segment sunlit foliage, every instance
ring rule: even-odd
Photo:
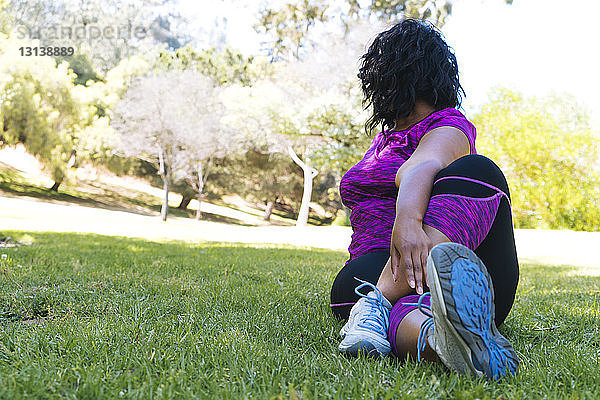
[[[589,124],[589,118],[573,100],[565,96],[552,96],[544,98],[529,98],[510,90],[500,89],[491,94],[490,100],[473,120],[478,130],[478,151],[494,160],[506,174],[512,194],[513,213],[516,227],[531,228],[569,229],[595,231],[600,230],[600,163],[598,141],[592,134]]]

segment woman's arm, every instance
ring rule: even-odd
[[[396,205],[396,216],[392,232],[391,253],[391,269],[396,282],[402,267],[409,285],[419,293],[423,293],[423,274],[428,254],[431,247],[431,242],[423,230],[423,218],[427,208],[433,184],[433,180],[437,173],[455,160],[470,153],[470,147],[467,137],[459,129],[451,127],[438,127],[427,133],[421,140],[415,151],[411,156],[399,169],[396,175],[396,184],[399,188]]]

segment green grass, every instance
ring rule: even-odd
[[[519,375],[499,383],[457,376],[439,365],[404,362],[390,358],[382,360],[346,359],[337,353],[339,323],[328,310],[328,295],[331,282],[345,259],[345,253],[287,247],[262,247],[212,243],[190,244],[176,242],[162,243],[94,235],[43,233],[1,232],[30,245],[0,250],[9,256],[0,265],[0,398],[80,398],[231,398],[373,398],[430,399],[439,398],[482,399],[547,398],[596,399],[600,397],[599,361],[600,351],[600,277],[572,276],[574,268],[523,265],[516,305],[501,331],[512,341],[523,363]]]

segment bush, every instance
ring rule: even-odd
[[[492,95],[490,100],[472,120],[478,131],[478,153],[489,157],[496,162],[506,175],[511,193],[515,227],[526,228],[569,229],[591,231],[600,230],[600,170],[598,140],[591,132],[588,117],[572,98],[552,96],[542,99],[524,97],[520,94],[506,89],[501,89]]]
[[[346,226],[350,228],[351,224],[348,213],[344,210],[338,210],[337,215],[335,219],[332,223],[332,225],[337,226]]]

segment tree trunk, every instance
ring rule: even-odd
[[[313,179],[318,173],[318,171],[310,166],[310,159],[307,155],[304,162],[299,158],[290,146],[288,146],[288,152],[294,161],[303,169],[304,179],[304,188],[301,205],[296,223],[296,226],[303,227],[307,225],[310,201],[312,192],[313,183]]]
[[[76,162],[76,157],[77,153],[76,150],[73,150],[71,154],[71,156],[67,164],[67,168],[69,169],[74,167]]]
[[[168,205],[169,185],[169,181],[168,176],[163,174],[162,176],[163,180],[163,185],[164,195],[163,202],[161,208],[161,217],[162,221],[166,221],[167,220],[168,210]]]
[[[166,161],[166,155],[162,149],[159,154],[160,170],[160,174],[163,180],[164,197],[161,209],[161,217],[162,221],[166,221],[168,212],[168,198],[170,186],[170,169]]]
[[[62,182],[63,181],[55,181],[53,185],[49,190],[51,191],[58,192],[58,189]]]
[[[312,172],[309,167],[306,163],[310,160],[305,157],[305,166],[303,167],[304,179],[304,186],[302,199],[297,221],[295,226],[299,226],[303,227],[307,225],[309,212],[309,204],[311,199],[312,189]]]
[[[182,195],[182,199],[178,207],[177,208],[181,210],[187,210],[188,206],[192,199],[193,198],[185,195]]]
[[[200,220],[202,218],[201,207],[202,198],[204,185],[204,180],[202,164],[198,163],[197,169],[198,175],[198,209],[196,215],[196,220]]]
[[[270,217],[271,217],[274,206],[274,202],[273,201],[269,201],[267,204],[267,205],[264,216],[264,220],[266,221],[270,221]]]

